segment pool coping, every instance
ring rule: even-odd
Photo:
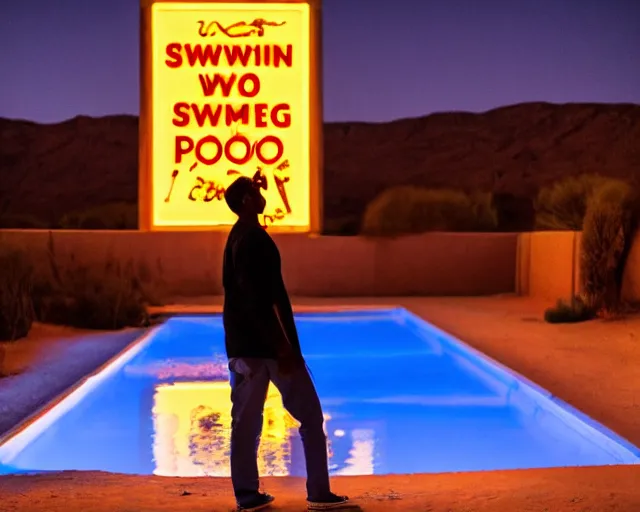
[[[83,386],[87,381],[91,380],[149,339],[162,322],[148,328],[131,342],[121,351],[115,354],[93,370],[65,389],[53,398],[38,408],[14,426],[0,435],[0,452],[5,445],[15,438]],[[223,308],[221,304],[187,306],[177,304],[165,306],[150,306],[146,308],[150,317],[163,320],[167,317],[183,315],[193,315],[222,314]],[[395,309],[403,306],[397,305],[370,304],[368,305],[343,305],[293,306],[294,313],[315,313],[345,311],[373,311],[383,309]]]
[[[148,328],[138,336],[133,339],[125,348],[107,359],[106,361],[71,385],[46,403],[34,411],[16,425],[0,435],[0,454],[3,447],[12,440],[18,438],[19,435],[82,387],[89,381],[97,376],[120,360],[124,360],[126,355],[131,353],[137,348],[144,344],[152,335],[159,326],[156,325]]]
[[[589,416],[523,375],[496,360],[450,333],[427,320],[407,306],[397,303],[372,303],[364,305],[353,304],[333,305],[292,305],[295,314],[376,311],[398,312],[412,321],[420,324],[421,328],[435,333],[445,338],[447,343],[461,351],[467,356],[474,356],[483,363],[483,370],[506,374],[518,383],[518,388],[524,385],[525,389],[548,401],[566,415],[600,435],[619,449],[624,449],[637,458],[638,462],[618,462],[622,465],[640,465],[640,448],[635,445],[602,423]],[[122,365],[147,343],[164,322],[165,317],[197,315],[220,315],[223,310],[222,304],[198,305],[174,305],[147,308],[149,315],[162,321],[146,330],[123,349],[38,409],[14,427],[0,435],[0,456],[6,445],[18,438],[25,430],[38,421],[84,386],[110,368]],[[43,471],[33,470],[27,473],[46,473]]]
[[[584,436],[585,428],[595,432],[601,440],[606,441],[607,446],[602,446],[603,450],[612,447],[617,454],[623,450],[636,459],[632,462],[617,462],[622,465],[640,465],[640,448],[605,425],[570,404],[525,376],[470,345],[452,334],[430,322],[407,307],[400,306],[403,316],[408,316],[411,321],[420,324],[420,328],[443,337],[448,345],[467,356],[473,356],[481,363],[483,371],[490,373],[492,377],[500,379],[505,375],[515,380],[517,387],[509,389],[509,393],[522,391],[531,398],[538,407],[540,398],[547,400],[556,410],[546,410],[562,421],[568,417],[570,421],[569,427],[574,429],[577,435]]]
[[[292,305],[293,313],[322,313],[358,311],[372,311],[396,309],[400,308],[409,309],[398,303],[384,303],[366,304],[358,305],[357,303],[351,304],[325,305],[314,305],[296,304],[295,301]],[[222,314],[223,310],[223,304],[195,305],[172,304],[165,306],[151,306],[147,307],[147,311],[150,316],[155,318],[168,316],[193,315]]]

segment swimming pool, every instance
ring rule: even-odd
[[[405,310],[391,309],[373,311],[296,314],[303,349],[325,411],[325,426],[330,445],[330,463],[332,475],[356,475],[441,472],[640,463],[639,449],[537,386]],[[229,386],[220,316],[175,316],[159,326],[49,410],[0,446],[0,473],[63,470],[91,470],[171,476],[228,476],[230,412]],[[284,412],[279,395],[272,388],[267,401],[259,457],[261,474],[304,476],[304,459],[295,421]]]

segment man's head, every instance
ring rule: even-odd
[[[243,176],[235,180],[225,191],[225,200],[231,211],[240,217],[253,217],[264,212],[266,201],[262,195],[259,187],[252,179]]]

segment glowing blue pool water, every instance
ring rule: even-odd
[[[332,474],[376,474],[486,470],[583,465],[632,464],[640,462],[640,450],[514,373],[402,309],[379,311],[297,315],[301,342],[325,411]],[[40,418],[0,446],[0,473],[59,470],[92,470],[173,476],[229,475],[228,455],[230,416],[229,388],[220,316],[185,316],[170,318]],[[304,475],[304,461],[295,423],[283,410],[277,392],[271,392],[267,401],[260,455],[260,469],[263,475]]]

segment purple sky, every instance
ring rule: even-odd
[[[481,111],[502,105],[526,101],[575,102],[640,102],[640,0],[324,0],[324,74],[325,120],[382,121],[439,111],[458,110]],[[0,116],[50,122],[60,121],[81,114],[98,116],[110,113],[138,113],[138,0],[0,0]]]

